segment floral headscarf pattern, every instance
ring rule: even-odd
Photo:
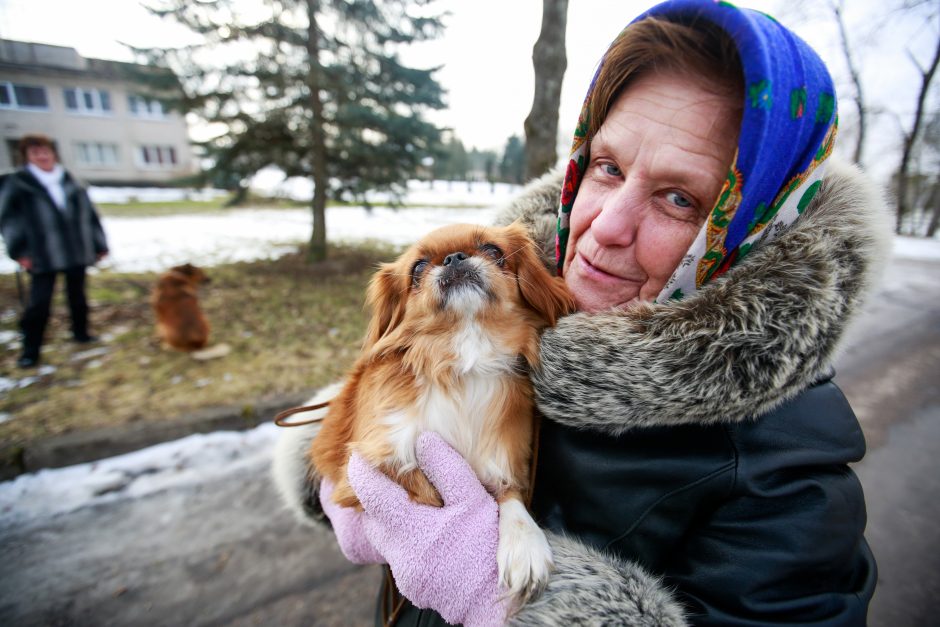
[[[735,41],[742,63],[745,82],[745,105],[736,155],[713,209],[680,264],[655,301],[660,302],[686,297],[742,260],[751,250],[781,233],[800,216],[820,186],[826,160],[831,153],[837,126],[835,93],[829,73],[818,55],[802,40],[766,14],[716,0],[669,0],[650,9],[631,23],[651,17],[688,22],[702,18],[720,27]],[[589,162],[588,115],[596,74],[581,109],[561,196],[555,257],[561,274],[570,227],[570,214],[582,176]]]

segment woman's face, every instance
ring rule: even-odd
[[[707,90],[702,81],[677,73],[652,73],[639,77],[618,97],[590,144],[590,159],[572,209],[569,240],[564,265],[564,277],[581,310],[593,312],[656,298],[692,243],[719,194],[736,149],[741,116],[740,100],[731,94]]]
[[[26,157],[28,162],[45,171],[52,171],[57,161],[54,151],[47,146],[30,146],[26,148]]]

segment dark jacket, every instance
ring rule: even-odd
[[[108,253],[107,241],[96,210],[85,190],[66,172],[62,181],[66,197],[66,208],[60,211],[42,184],[25,168],[5,176],[0,191],[0,228],[9,256],[15,260],[25,256],[32,260],[34,273],[62,271],[67,268],[94,265],[98,254]]]
[[[866,443],[854,415],[838,388],[826,379],[760,419],[728,424],[640,428],[618,436],[545,422],[541,438],[535,516],[543,527],[575,536],[588,545],[633,561],[664,578],[665,585],[673,587],[690,623],[701,625],[761,625],[770,624],[863,625],[876,580],[874,561],[863,537],[866,512],[860,484],[846,464],[862,458]]]

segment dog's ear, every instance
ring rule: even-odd
[[[511,244],[511,254],[515,260],[518,286],[523,299],[530,308],[539,313],[549,325],[553,326],[559,317],[575,311],[576,306],[573,298],[562,279],[551,275],[540,259],[535,245],[528,236],[524,227],[518,223],[514,223],[505,228]]]
[[[402,274],[400,270],[394,263],[382,264],[379,271],[372,278],[367,291],[367,303],[373,312],[363,344],[363,351],[370,349],[381,339],[397,328],[404,318],[408,293],[408,284],[402,280]]]

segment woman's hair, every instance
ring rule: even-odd
[[[744,82],[742,66],[735,42],[730,36],[717,26],[707,20],[695,20],[684,22],[667,21],[655,18],[647,18],[626,28],[611,46],[606,55],[594,86],[589,107],[589,137],[593,137],[602,124],[616,100],[630,82],[645,74],[655,71],[671,71],[690,76],[712,85],[718,91],[744,95]]]
[[[41,134],[27,134],[22,137],[18,144],[18,151],[23,164],[27,164],[27,152],[29,148],[36,147],[46,147],[52,150],[58,161],[58,153],[54,143],[48,136]]]

